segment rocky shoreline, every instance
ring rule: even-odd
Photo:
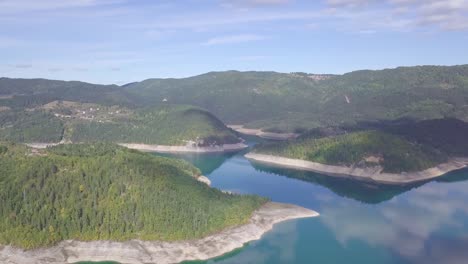
[[[287,140],[296,138],[301,134],[293,133],[281,133],[267,132],[263,131],[260,129],[252,129],[246,128],[241,125],[228,125],[226,126],[230,128],[241,134],[257,136],[261,138],[267,139],[278,140]]]
[[[209,146],[181,146],[159,145],[155,145],[135,143],[117,143],[118,145],[132,149],[147,152],[172,153],[211,153],[232,152],[239,151],[248,148],[248,145],[241,142],[240,143]],[[67,143],[25,143],[25,145],[33,148],[42,149],[46,148],[50,146],[55,146],[61,144],[70,144],[69,142]]]
[[[229,152],[233,152],[245,149],[249,146],[243,143],[227,144],[211,146],[180,146],[158,145],[153,145],[134,143],[118,143],[118,145],[123,146],[128,148],[146,152],[172,153],[212,153]]]
[[[124,242],[102,241],[83,242],[71,240],[64,241],[53,247],[27,251],[9,246],[0,246],[0,263],[13,264],[33,263],[40,264],[56,264],[71,263],[83,261],[113,261],[132,264],[155,263],[161,264],[172,263],[177,263],[187,260],[205,260],[219,256],[241,247],[247,242],[258,239],[266,232],[272,229],[274,224],[287,220],[319,216],[317,212],[298,206],[272,202],[268,202],[253,213],[248,224],[230,228],[198,240],[174,242],[150,241],[133,240]]]
[[[309,161],[255,153],[249,153],[244,156],[250,160],[256,162],[285,168],[289,168],[314,172],[330,176],[353,179],[356,180],[382,184],[397,185],[406,185],[429,180],[443,175],[449,172],[461,169],[467,167],[468,163],[468,158],[452,158],[447,162],[432,168],[417,172],[389,173],[382,172],[382,167],[377,167],[361,168],[330,165],[323,164]]]

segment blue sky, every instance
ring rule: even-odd
[[[186,77],[210,71],[232,70],[269,70],[282,72],[341,73],[362,69],[378,69],[414,65],[451,65],[468,63],[468,0],[327,0],[319,1],[281,0],[199,0],[173,1],[96,0],[0,0],[0,76],[28,78],[40,77],[45,78],[121,84],[156,77]]]

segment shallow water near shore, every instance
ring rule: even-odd
[[[434,181],[410,187],[388,187],[364,184],[342,179],[337,179],[319,174],[274,168],[251,163],[243,157],[245,151],[235,154],[178,155],[201,169],[203,174],[210,178],[213,187],[238,193],[259,195],[267,197],[274,201],[295,204],[318,211],[321,215],[317,218],[294,220],[279,224],[259,240],[250,243],[238,250],[208,261],[184,262],[188,263],[447,263],[451,264],[468,263],[468,190],[468,169],[456,171]]]

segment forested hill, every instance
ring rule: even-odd
[[[363,131],[322,138],[303,137],[298,140],[278,143],[272,143],[256,146],[254,152],[258,153],[304,160],[316,162],[331,165],[362,167],[368,167],[381,166],[384,172],[389,172],[394,173],[420,171],[429,168],[433,167],[441,163],[446,162],[449,156],[444,152],[429,145],[420,144],[410,141],[403,137],[379,131]]]
[[[24,248],[32,248],[48,246],[67,239],[92,240],[126,240],[135,239],[168,241],[199,238],[232,226],[246,223],[254,210],[263,204],[266,200],[255,196],[243,196],[224,193],[197,181],[194,177],[199,175],[199,170],[188,163],[181,160],[164,158],[107,144],[93,144],[64,145],[44,150],[30,149],[22,145],[0,144],[0,227],[0,245],[12,245]]]
[[[367,70],[351,72],[343,75],[323,75],[299,73],[253,72],[226,71],[222,72],[212,72],[193,77],[178,79],[151,79],[122,86],[112,86],[95,85],[78,82],[68,82],[41,80],[0,79],[0,108],[27,108],[45,104],[55,100],[63,100],[111,105],[115,104],[131,108],[150,107],[163,102],[192,105],[206,109],[228,124],[245,124],[249,127],[262,128],[272,131],[302,131],[312,128],[355,124],[360,121],[393,120],[403,118],[419,120],[450,117],[468,121],[468,64],[457,66],[426,66],[404,67],[374,71]]]
[[[353,124],[358,121],[369,120],[392,120],[402,118],[409,118],[417,120],[450,117],[468,120],[468,64],[458,66],[427,66],[405,67],[374,71],[367,70],[353,72],[341,75],[318,78],[314,75],[292,73],[288,74],[269,72],[214,72],[183,79],[151,79],[126,86],[125,90],[137,97],[145,98],[146,102],[161,100],[165,98],[174,103],[194,104],[207,109],[227,123],[246,123],[251,127],[261,127],[276,131],[287,131],[302,130],[319,126],[333,126],[345,124]]]
[[[97,103],[107,105],[119,104],[120,105],[131,105],[137,101],[132,99],[122,88],[116,85],[100,85],[76,81],[67,81],[40,79],[24,79],[0,78],[0,105],[16,109],[35,107],[41,105],[57,100],[62,100]]]
[[[217,145],[240,142],[237,136],[212,114],[202,109],[190,106],[163,104],[151,108],[134,109],[118,106],[107,106],[95,104],[66,101],[54,101],[50,103],[26,110],[7,109],[0,112],[0,140],[6,140],[16,142],[43,142],[53,143],[61,141],[78,143],[87,142],[141,143],[146,144],[175,145],[185,145],[189,142],[193,142],[200,146]]]

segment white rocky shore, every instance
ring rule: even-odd
[[[260,163],[267,164],[279,167],[296,169],[310,171],[320,173],[326,175],[345,178],[349,178],[362,181],[394,185],[405,185],[428,180],[441,176],[449,172],[465,168],[468,164],[468,158],[453,158],[446,163],[440,164],[438,166],[421,171],[415,172],[404,172],[399,174],[395,173],[388,173],[382,172],[382,167],[359,168],[355,167],[349,167],[329,165],[308,161],[269,155],[254,153],[249,153],[244,156],[249,160]]]
[[[140,264],[145,263],[156,263],[160,264],[171,263],[177,263],[187,260],[206,260],[224,254],[242,246],[247,242],[258,239],[266,232],[272,229],[274,224],[291,219],[319,216],[317,212],[298,206],[279,203],[269,202],[254,212],[249,223],[241,226],[230,228],[198,240],[175,242],[146,241],[134,240],[124,242],[102,241],[83,242],[70,240],[64,241],[53,247],[27,251],[9,246],[0,246],[0,264],[23,264],[27,263],[44,264],[53,264],[72,263],[82,261],[116,261],[122,263]]]
[[[228,144],[209,146],[202,147],[198,146],[180,146],[158,145],[153,145],[134,143],[117,143],[120,145],[131,149],[135,149],[141,151],[149,152],[170,153],[213,153],[228,152],[232,152],[242,150],[248,147],[245,143]]]
[[[118,145],[137,150],[147,152],[172,153],[212,153],[229,152],[233,152],[245,149],[249,146],[241,142],[234,144],[228,144],[209,146],[203,147],[186,145],[186,146],[155,145],[135,143],[118,143]],[[70,142],[65,143],[26,143],[27,146],[34,148],[42,149],[51,146],[55,146],[61,144],[69,144]]]
[[[242,134],[249,135],[257,136],[262,138],[276,140],[285,140],[297,138],[300,134],[294,133],[281,133],[267,132],[263,131],[260,129],[252,129],[246,128],[241,125],[228,125],[226,126]]]

